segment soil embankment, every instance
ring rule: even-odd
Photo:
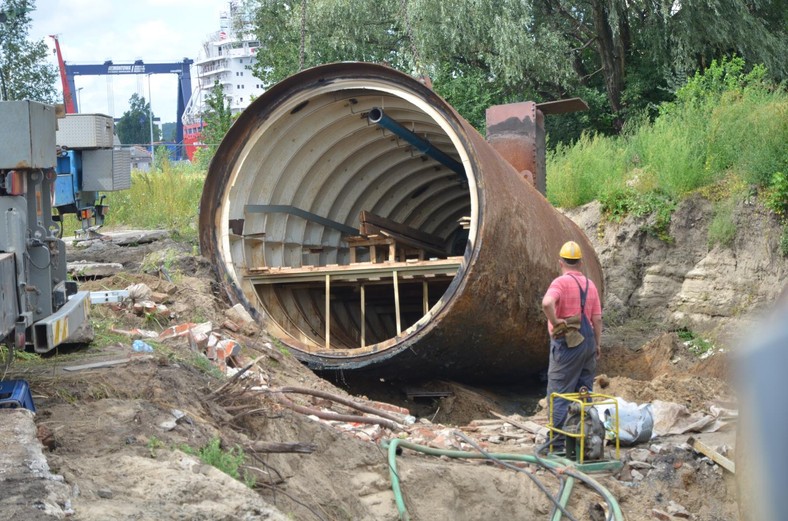
[[[421,417],[391,430],[375,425],[319,420],[286,407],[270,390],[296,386],[343,394],[341,390],[310,372],[261,331],[235,330],[207,266],[180,244],[166,240],[145,246],[98,245],[71,256],[124,263],[124,273],[83,284],[88,289],[119,289],[143,282],[167,304],[166,315],[123,307],[93,309],[98,340],[92,346],[33,362],[16,363],[14,376],[30,381],[38,411],[35,422],[52,475],[60,475],[58,499],[52,499],[38,518],[29,515],[37,498],[21,498],[1,504],[6,519],[72,518],[81,520],[256,519],[391,520],[398,519],[382,438],[403,437],[436,447],[475,450],[456,435],[461,431],[492,452],[531,454],[543,438],[544,413],[496,416],[504,411],[491,393],[450,382],[437,386],[453,392],[412,411]],[[745,206],[737,210],[740,227],[733,248],[707,248],[706,232],[711,205],[702,199],[690,199],[677,210],[671,230],[675,242],[667,244],[643,231],[643,222],[634,219],[600,225],[599,207],[593,204],[570,213],[595,242],[606,272],[608,324],[597,389],[639,404],[658,400],[683,406],[689,415],[707,415],[712,408],[736,408],[726,364],[736,330],[776,296],[788,273],[785,259],[776,254],[776,223],[763,209]],[[596,478],[617,497],[628,520],[685,519],[704,521],[738,519],[734,476],[686,444],[688,434],[661,437],[622,452],[623,470]],[[530,478],[485,462],[424,456],[405,450],[397,462],[405,503],[412,519],[548,519],[553,505]],[[188,336],[161,341],[151,354],[132,354],[130,337],[116,331],[161,330],[174,324],[209,322],[212,330],[243,345],[242,363],[255,361],[246,377],[230,381],[216,377],[211,366],[194,363],[200,341]],[[241,471],[252,488],[201,462],[194,453],[217,438],[225,449],[241,447],[247,456]],[[595,519],[603,502],[593,491],[577,486],[568,507],[578,519]],[[729,421],[726,429],[693,435],[732,459],[736,438]],[[702,359],[673,330],[685,328],[714,340],[712,355]],[[350,414],[355,412],[321,397],[290,394],[293,403],[314,409]],[[530,467],[527,471],[555,493],[559,482],[548,472]],[[310,448],[304,452],[271,452],[269,443],[297,443]],[[73,366],[122,358],[129,361],[118,365],[73,370]],[[378,408],[386,406],[355,398]]]

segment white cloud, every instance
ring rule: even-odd
[[[139,0],[132,2],[121,0],[37,0],[30,35],[34,39],[45,38],[52,47],[48,34],[58,34],[64,60],[73,64],[100,63],[110,59],[115,63],[128,63],[140,58],[147,63],[167,63],[180,61],[185,57],[196,59],[206,36],[219,29],[219,13],[227,8],[227,2],[219,0]],[[153,111],[165,122],[175,121],[177,105],[177,78],[174,74],[145,76],[83,76],[75,79],[83,111],[108,113],[114,108],[113,116],[120,117],[128,107],[128,100],[134,92],[152,100]],[[148,80],[152,91],[149,96]],[[52,63],[57,63],[53,54]]]

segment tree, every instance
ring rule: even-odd
[[[779,81],[788,77],[788,66],[784,58],[788,50],[788,36],[786,32],[784,0],[686,0],[676,1],[648,0],[591,0],[587,2],[572,0],[546,0],[540,3],[544,21],[562,33],[565,39],[574,42],[571,57],[579,80],[586,85],[593,85],[592,78],[598,74],[602,77],[610,109],[619,116],[643,108],[646,104],[669,99],[664,93],[673,91],[697,70],[703,70],[716,58],[738,53],[750,64],[764,63]]]
[[[48,49],[43,40],[35,41],[28,40],[29,27],[32,21],[29,13],[35,9],[35,0],[0,0],[0,94],[2,99],[13,100],[29,99],[54,104],[57,100],[55,85],[57,71],[55,66],[47,63]]]
[[[743,56],[748,64],[764,63],[777,82],[788,78],[788,38],[784,0],[504,0],[256,0],[256,32],[261,44],[254,73],[268,83],[278,81],[300,69],[322,63],[350,60],[381,62],[416,75],[430,74],[435,89],[479,129],[484,125],[484,109],[490,104],[525,100],[546,101],[581,95],[592,105],[589,114],[562,116],[567,123],[557,137],[551,129],[552,143],[576,138],[581,127],[608,132],[619,132],[625,119],[672,98],[675,91],[695,70],[707,67],[713,59],[735,54]]]
[[[197,158],[197,162],[204,167],[208,166],[219,144],[226,134],[235,119],[231,111],[229,103],[224,94],[224,89],[222,84],[216,80],[211,90],[205,99],[205,108],[202,115],[203,123],[203,127],[201,133],[201,141],[205,146],[198,150]]]
[[[145,98],[135,93],[130,97],[129,104],[129,110],[125,112],[116,125],[117,134],[122,144],[129,145],[145,145],[150,144],[151,139],[150,120],[152,114],[150,110],[150,104],[146,102]],[[158,126],[153,125],[153,141],[158,141],[160,138],[160,132]]]

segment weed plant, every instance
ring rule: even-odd
[[[246,457],[242,449],[238,446],[225,450],[221,448],[221,442],[219,438],[213,438],[208,444],[196,451],[190,447],[186,445],[180,447],[183,452],[198,456],[203,463],[213,466],[233,478],[244,482],[248,487],[253,488],[256,481],[254,477],[246,472],[242,472],[242,468],[245,461]]]
[[[697,74],[676,92],[676,101],[661,105],[658,116],[652,121],[644,118],[631,120],[620,136],[606,137],[585,135],[572,146],[559,146],[547,156],[547,197],[554,204],[568,209],[598,199],[609,218],[631,215],[657,214],[650,231],[666,239],[671,214],[678,200],[693,192],[719,183],[746,184],[761,188],[770,187],[777,172],[788,172],[788,154],[784,151],[788,138],[788,93],[783,85],[768,84],[765,70],[761,65],[746,74],[743,59],[736,57],[712,64],[703,74]],[[713,240],[731,241],[731,221],[724,222],[720,213]]]
[[[199,204],[206,173],[187,163],[173,164],[166,160],[160,162],[160,167],[149,172],[133,171],[131,189],[109,193],[107,199],[110,210],[107,223],[112,226],[119,225],[149,229],[161,228],[171,230],[188,239],[197,238],[197,217],[199,210]]]
[[[729,198],[715,204],[714,209],[714,214],[708,228],[708,245],[710,248],[718,244],[724,247],[728,247],[732,246],[736,236],[736,225],[733,217],[735,206],[735,198]]]

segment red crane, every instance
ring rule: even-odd
[[[68,114],[72,114],[78,112],[75,103],[74,98],[67,80],[66,69],[64,61],[61,52],[57,35],[49,35],[54,41],[58,60],[64,100],[66,112]]]

